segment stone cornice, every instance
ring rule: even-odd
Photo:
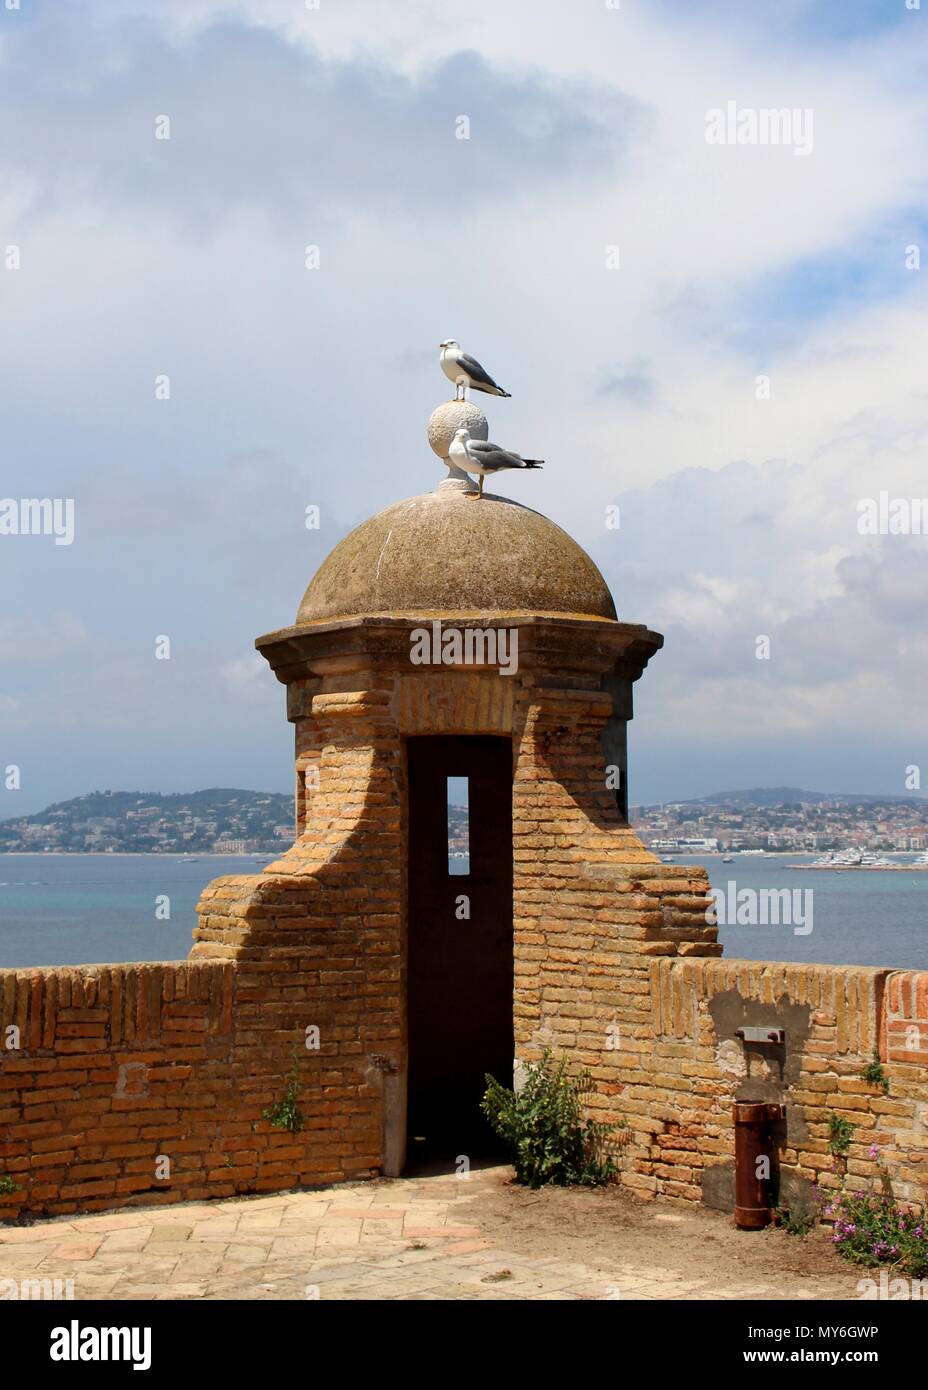
[[[645,626],[573,615],[449,613],[394,616],[386,614],[354,617],[285,628],[261,636],[254,643],[283,684],[305,679],[331,678],[360,671],[413,673],[439,669],[452,673],[458,670],[473,674],[480,666],[415,666],[410,663],[410,633],[440,620],[444,632],[451,628],[518,629],[520,672],[557,672],[563,684],[564,673],[614,675],[636,681],[652,655],[662,647],[663,637]]]

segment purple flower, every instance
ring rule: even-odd
[[[872,1144],[868,1150],[869,1157],[872,1159],[877,1159],[879,1156],[879,1149],[876,1144]]]

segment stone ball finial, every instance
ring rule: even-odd
[[[449,475],[438,487],[443,490],[450,488],[463,491],[477,491],[470,477],[450,461],[449,453],[456,429],[467,428],[474,439],[488,440],[488,421],[482,411],[470,402],[461,400],[451,400],[443,403],[432,412],[428,422],[427,431],[429,443],[434,452],[442,459],[449,471]]]
[[[434,452],[444,461],[448,461],[450,449],[456,430],[460,428],[467,428],[475,439],[488,440],[488,422],[486,417],[478,407],[467,401],[446,401],[436,408],[430,416],[427,427],[428,441]]]

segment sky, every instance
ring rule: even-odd
[[[928,770],[925,534],[861,534],[865,499],[927,497],[928,4],[705,0],[374,3],[284,0],[88,0],[73,6],[23,0],[0,11],[0,400],[4,425],[0,498],[74,498],[74,542],[0,532],[0,769],[19,767],[19,789],[0,784],[0,818],[97,788],[175,791],[215,785],[286,791],[292,784],[292,738],[282,689],[252,650],[255,636],[290,623],[313,571],[346,531],[384,505],[433,488],[443,474],[425,439],[427,416],[448,394],[435,345],[457,337],[513,394],[487,404],[493,439],[547,462],[543,472],[505,478],[495,489],[554,517],[597,559],[625,621],[648,623],[667,639],[638,685],[630,743],[631,801],[649,803],[762,784],[905,795],[907,767]],[[713,142],[707,114],[731,106],[752,143]],[[788,138],[761,140],[758,112],[794,112]],[[306,530],[306,507],[319,507],[319,529]]]

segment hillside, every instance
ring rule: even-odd
[[[165,794],[98,790],[48,807],[39,813],[0,822],[0,852],[32,851],[195,852],[255,852],[280,850],[291,842],[293,833],[293,798],[286,794],[216,788],[186,793]]]
[[[830,802],[845,805],[889,804],[922,800],[919,796],[907,795],[825,793],[786,786],[765,788],[755,788],[721,792],[698,798],[691,798],[681,804],[722,805],[768,807],[787,805],[817,805]]]
[[[52,805],[35,814],[0,821],[0,853],[33,851],[175,853],[280,852],[293,841],[293,798],[286,794],[216,788],[186,793],[167,794],[113,791],[96,791]],[[467,808],[448,807],[449,833],[457,847],[466,847]]]

